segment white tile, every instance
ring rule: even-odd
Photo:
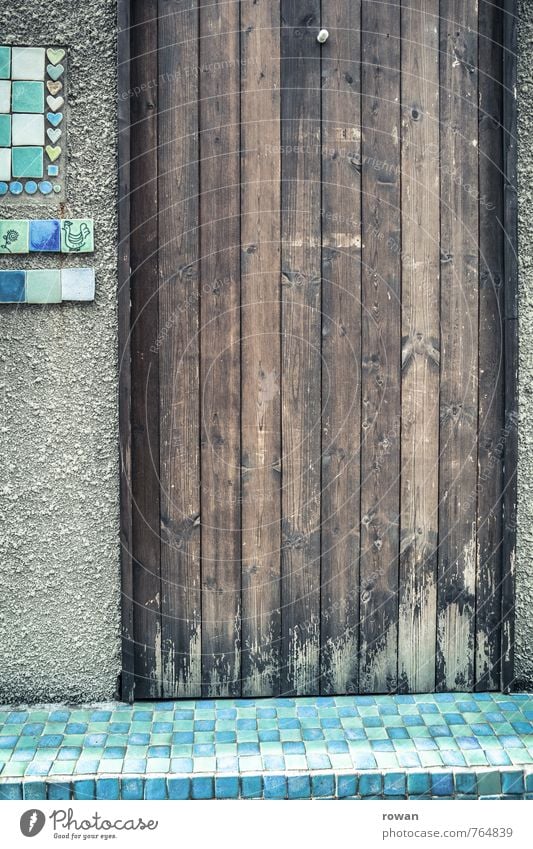
[[[18,113],[14,113],[12,117],[12,145],[16,146],[23,145],[44,145],[44,115],[38,114]]]
[[[0,80],[0,113],[6,113],[10,112],[11,104],[11,82],[4,80]]]
[[[0,149],[0,181],[9,181],[11,178],[11,150],[8,148]]]
[[[65,268],[61,270],[62,301],[93,301],[95,296],[95,274],[93,268]]]
[[[44,80],[45,70],[45,48],[12,47],[12,78],[19,80]]]

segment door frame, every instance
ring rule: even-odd
[[[501,652],[501,689],[505,692],[512,691],[514,682],[515,574],[517,495],[518,423],[517,373],[518,367],[518,312],[517,141],[517,105],[516,101],[517,67],[517,30],[518,0],[501,0],[504,16],[503,36],[504,64],[503,74],[504,218],[505,243],[504,256],[504,359],[505,401],[502,571]],[[118,140],[118,327],[119,384],[120,505],[122,661],[119,694],[123,701],[134,701],[134,687],[132,547],[131,434],[131,393],[130,234],[131,197],[130,192],[130,103],[133,96],[130,83],[130,29],[132,0],[117,0],[118,53],[117,86]]]

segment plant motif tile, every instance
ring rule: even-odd
[[[93,268],[62,268],[61,273],[62,301],[93,301],[95,296],[95,276]]]
[[[61,253],[85,253],[94,251],[94,225],[92,219],[64,219],[61,224]]]
[[[26,274],[24,271],[10,270],[0,270],[0,303],[21,303],[25,302],[25,282]]]
[[[28,303],[58,303],[62,301],[61,292],[61,274],[59,269],[33,270],[26,271],[26,299]]]
[[[60,248],[60,221],[57,219],[48,219],[46,220],[31,220],[29,227],[29,248],[30,252],[36,251],[39,252],[59,252]]]
[[[29,242],[29,224],[28,220],[10,220],[0,220],[0,254],[23,254],[28,252]]]

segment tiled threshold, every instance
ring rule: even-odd
[[[182,701],[176,702],[105,703],[79,707],[58,705],[0,708],[0,799],[168,799],[242,798],[289,799],[314,798],[361,799],[493,798],[498,799],[533,798],[533,694],[454,694],[407,696],[363,696]]]

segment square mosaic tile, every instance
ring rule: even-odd
[[[0,270],[0,303],[19,303],[25,301],[25,271]]]
[[[72,219],[61,221],[61,253],[67,253],[90,252],[94,251],[94,224],[92,219]]]
[[[57,303],[61,302],[61,278],[59,269],[33,270],[26,271],[26,299],[28,303],[40,304],[51,303]],[[77,752],[76,758],[81,754],[82,750],[81,748],[71,750]]]
[[[32,253],[34,251],[45,252],[58,252],[60,249],[60,221],[57,219],[48,219],[46,220],[31,220],[29,224],[29,249]]]
[[[62,301],[93,301],[95,297],[95,274],[93,268],[62,268],[61,273]]]
[[[28,252],[29,246],[29,220],[20,220],[10,219],[8,220],[0,220],[0,254],[23,254]]]
[[[20,196],[37,200],[45,198],[53,193],[60,200],[64,198],[64,112],[66,92],[66,52],[63,48],[38,46],[32,47],[1,45],[0,50],[0,114],[3,119],[0,123],[0,195],[15,202]]]

